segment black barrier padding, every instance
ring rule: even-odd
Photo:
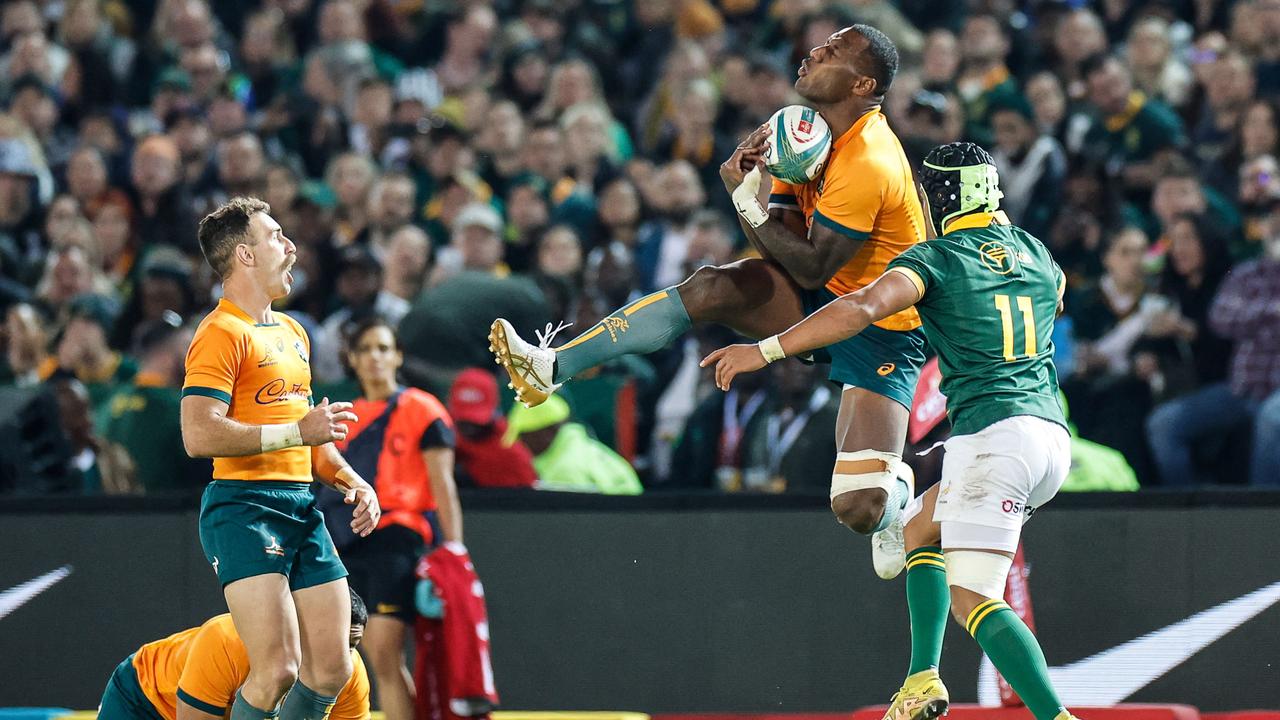
[[[482,510],[465,500],[468,545],[487,589],[497,685],[507,707],[525,709],[630,709],[644,711],[839,711],[886,701],[900,682],[910,651],[902,581],[882,582],[871,571],[867,541],[839,527],[825,509],[608,512],[579,510],[555,512]],[[8,514],[0,518],[0,592],[68,564],[73,574],[0,620],[6,681],[0,684],[0,705],[94,706],[111,669],[138,645],[203,621],[224,607],[216,581],[200,553],[194,512],[90,515]],[[1280,581],[1280,510],[1269,508],[1078,509],[1061,513],[1055,502],[1029,523],[1026,541],[1036,622],[1051,665],[1072,663]],[[1280,706],[1280,605],[1273,605],[1134,694],[1134,701],[1188,703],[1209,711]],[[979,651],[958,626],[950,625],[942,669],[955,702],[975,701]]]

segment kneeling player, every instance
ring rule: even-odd
[[[1001,599],[1024,519],[1058,492],[1070,465],[1069,438],[1059,400],[1051,337],[1064,286],[1063,273],[1040,241],[1010,223],[998,209],[998,178],[991,155],[969,142],[936,147],[926,159],[920,176],[931,220],[943,235],[908,249],[889,263],[886,272],[868,287],[840,298],[785,332],[754,345],[737,345],[713,352],[702,364],[716,364],[717,385],[726,390],[737,373],[756,370],[781,357],[806,353],[856,335],[878,319],[914,305],[920,313],[927,338],[938,353],[953,434],[948,442],[941,483],[908,507],[905,534],[908,573],[907,589],[912,625],[912,666],[886,717],[895,720],[933,719],[947,710],[949,699],[937,673],[948,607],[972,635],[1038,720],[1070,719],[1049,682],[1046,662],[1034,635]]]
[[[249,673],[248,654],[229,613],[216,616],[201,625],[144,645],[120,664],[112,674],[102,698],[98,714],[99,720],[211,720],[224,717]],[[349,645],[354,670],[327,717],[331,720],[368,720],[370,713],[368,675],[356,649],[362,638],[368,617],[364,602],[352,591]]]

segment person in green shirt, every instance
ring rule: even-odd
[[[919,174],[929,220],[943,235],[911,247],[889,263],[885,273],[867,287],[837,299],[783,333],[754,344],[735,345],[713,352],[701,364],[715,366],[717,386],[727,390],[736,375],[852,337],[879,319],[915,305],[932,348],[937,351],[952,428],[940,482],[904,509],[908,604],[912,623],[912,658],[907,678],[885,717],[932,720],[946,711],[950,700],[937,672],[948,609],[968,630],[1038,720],[1071,719],[1050,683],[1045,658],[1032,632],[1001,599],[1023,522],[1060,490],[1070,467],[1070,438],[1059,398],[1051,337],[1066,280],[1042,242],[1010,223],[999,207],[999,178],[991,155],[973,143],[954,143],[933,149]]]
[[[627,461],[603,443],[590,436],[584,425],[570,421],[570,409],[567,401],[558,396],[553,396],[541,405],[531,408],[518,404],[512,409],[505,441],[508,445],[519,439],[527,445],[534,455],[533,466],[539,477],[536,489],[618,495],[639,495],[643,489],[635,471]]]
[[[137,374],[113,394],[106,405],[107,420],[104,435],[107,440],[123,448],[133,460],[136,468],[136,480],[145,494],[195,492],[203,489],[210,476],[211,466],[208,460],[190,458],[184,450],[179,422],[185,351],[191,340],[192,330],[182,326],[181,318],[171,311],[166,311],[164,318],[150,322],[139,331],[136,351],[141,361]]]

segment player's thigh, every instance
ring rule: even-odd
[[[113,672],[108,681],[101,699],[97,717],[103,720],[163,720],[160,714],[151,703],[142,690],[137,677],[136,671],[132,665],[133,656],[129,655]]]
[[[746,336],[761,339],[784,331],[804,318],[805,312],[800,289],[781,267],[771,262],[756,258],[750,258],[721,266],[707,266],[699,269],[676,288],[692,321],[721,323]]]
[[[1014,417],[995,423],[976,433],[951,437],[949,441],[933,519],[940,523],[943,549],[993,550],[1008,553],[1015,552],[1024,520],[1035,510],[1037,502],[1047,501],[1061,487],[1070,450],[1045,431],[1053,424],[1036,418]]]
[[[324,516],[316,505],[314,496],[309,493],[306,501],[295,509],[298,522],[290,539],[291,547],[296,548],[294,560],[289,573],[289,587],[295,591],[329,583],[347,577],[348,573],[338,553],[324,520]]]
[[[858,335],[823,349],[830,360],[829,379],[845,387],[836,429],[836,443],[841,452],[871,449],[900,454],[905,442],[908,419],[917,379],[924,362],[924,337],[920,331],[891,331],[871,326]]]
[[[339,668],[345,667],[349,675],[351,601],[349,588],[346,577],[294,591],[292,595],[297,614],[303,674],[320,675],[330,680],[336,680],[333,676]]]
[[[307,524],[300,512],[312,499],[308,485],[304,483],[224,481],[210,483],[202,498],[199,522],[200,539],[205,555],[224,587],[241,579],[263,574],[289,575],[295,563],[298,547],[296,540]]]
[[[298,617],[286,576],[280,574],[268,573],[240,579],[230,583],[224,587],[224,595],[238,635],[244,641],[252,670],[271,668],[274,673],[282,670],[297,671],[301,651]]]

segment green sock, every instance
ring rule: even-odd
[[[691,327],[690,319],[677,290],[672,287],[641,298],[614,312],[568,343],[556,350],[555,382],[562,382],[581,372],[613,358],[628,354],[642,354],[660,350]]]
[[[911,625],[911,660],[908,675],[939,666],[947,618],[950,608],[950,592],[946,581],[945,562],[941,548],[929,546],[916,549],[908,554],[906,564],[906,589]]]
[[[279,707],[269,711],[262,710],[251,705],[244,699],[240,691],[237,689],[231,710],[230,717],[231,720],[273,720],[278,717],[279,711]],[[208,710],[205,708],[198,708],[204,710]]]
[[[326,720],[336,701],[336,697],[322,695],[308,687],[299,679],[295,683],[282,704],[280,714],[280,720]]]
[[[991,599],[979,604],[970,614],[966,623],[966,628],[1037,720],[1053,720],[1064,709],[1049,680],[1047,664],[1040,646],[1031,631],[1003,601]]]

